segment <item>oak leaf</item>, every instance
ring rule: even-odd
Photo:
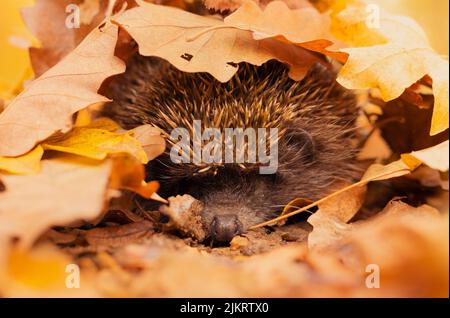
[[[426,75],[430,76],[433,80],[433,92],[435,100],[430,134],[435,135],[449,128],[449,63],[439,56],[430,46],[424,32],[414,20],[405,17],[392,15],[382,12],[379,23],[381,28],[375,32],[386,39],[385,43],[379,43],[373,39],[372,30],[366,33],[359,33],[356,40],[352,38],[361,29],[355,28],[345,34],[341,33],[339,39],[345,42],[357,44],[359,46],[341,49],[341,51],[349,54],[348,60],[340,71],[337,81],[346,88],[355,89],[378,88],[383,99],[387,101],[397,98],[409,87]],[[354,16],[366,16],[365,5],[355,6],[350,5],[338,14],[339,20],[334,23],[346,25],[350,24],[347,19],[353,19]],[[349,10],[352,14],[345,14]]]
[[[288,64],[291,68],[290,76],[297,80],[302,78],[313,63],[322,61],[319,57],[301,47],[286,40],[284,34],[280,34],[281,39],[274,34],[266,35],[264,39],[255,40],[254,35],[257,30],[253,30],[251,26],[244,28],[241,20],[250,13],[247,8],[260,10],[253,2],[248,2],[246,7],[239,11],[232,14],[224,20],[208,16],[200,16],[174,8],[161,6],[138,1],[139,7],[128,10],[112,19],[130,34],[139,45],[140,54],[146,56],[157,56],[165,59],[179,69],[186,72],[208,72],[221,82],[226,82],[237,72],[237,63],[244,62],[259,65],[271,59],[277,59]],[[314,37],[306,32],[303,36],[300,32],[297,39],[305,42],[307,49],[323,50],[322,45],[329,46],[329,42],[317,44],[310,40]],[[288,8],[282,3],[273,2],[276,9],[272,14],[281,10],[287,14],[291,14]],[[285,32],[287,28],[280,28],[279,32]],[[292,25],[292,30],[300,25]],[[322,36],[322,31],[316,36]],[[289,19],[292,24],[296,21]]]
[[[134,0],[36,0],[34,6],[21,9],[23,19],[28,28],[31,32],[39,41],[39,46],[34,46],[29,49],[29,55],[36,77],[41,75],[60,61],[79,45],[85,37],[107,17],[111,15],[115,9],[121,8],[125,2],[130,6],[134,4]],[[79,22],[75,20],[79,18]]]
[[[57,131],[66,131],[71,127],[72,115],[79,110],[96,103],[109,101],[106,97],[100,95],[96,92],[107,77],[123,72],[125,68],[124,64],[113,55],[117,39],[118,27],[107,23],[103,28],[97,28],[72,52],[62,61],[39,78],[33,81],[26,90],[16,97],[0,115],[0,156],[18,156],[30,150],[37,143],[45,139]]]

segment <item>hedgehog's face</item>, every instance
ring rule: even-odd
[[[286,125],[287,129],[278,142],[278,170],[272,174],[260,174],[258,169],[249,165],[227,164],[220,166],[212,166],[208,170],[204,166],[196,168],[192,163],[173,164],[168,155],[162,156],[149,165],[150,178],[161,181],[161,194],[165,196],[172,196],[180,194],[188,194],[203,202],[204,207],[202,217],[204,227],[212,241],[226,242],[232,239],[235,235],[243,233],[249,227],[276,216],[288,202],[297,197],[314,200],[319,198],[332,190],[331,185],[339,178],[349,178],[353,170],[349,169],[344,173],[335,169],[343,169],[342,165],[336,166],[336,163],[342,162],[344,158],[337,157],[335,146],[331,147],[330,142],[339,135],[337,127],[327,125],[328,133],[324,134],[316,124],[304,120],[301,122],[294,121]],[[350,145],[342,142],[337,145],[343,149]],[[176,170],[177,175],[171,175],[170,170]],[[348,156],[347,163],[351,162]]]

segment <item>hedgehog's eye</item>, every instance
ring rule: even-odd
[[[286,141],[288,146],[293,148],[300,155],[300,159],[304,162],[310,162],[314,161],[315,157],[315,143],[313,137],[306,131],[302,129],[292,129],[287,132],[286,137]]]

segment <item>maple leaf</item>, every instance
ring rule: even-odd
[[[237,71],[237,63],[244,62],[259,65],[271,59],[277,59],[291,66],[290,76],[296,80],[303,78],[310,66],[322,60],[300,46],[304,45],[307,49],[323,52],[325,46],[332,44],[327,40],[313,41],[314,36],[307,31],[296,33],[296,40],[305,42],[294,44],[289,42],[284,36],[287,30],[295,29],[299,24],[288,27],[280,27],[276,34],[264,34],[263,39],[255,40],[255,34],[261,34],[250,25],[243,26],[242,21],[259,9],[255,3],[247,2],[243,7],[223,20],[214,17],[200,16],[174,8],[161,6],[138,1],[139,7],[128,10],[112,19],[130,34],[139,45],[140,54],[146,56],[157,56],[165,59],[179,69],[186,72],[208,72],[221,82],[227,82]],[[289,23],[297,23],[295,17],[302,17],[301,22],[310,23],[307,18],[315,10],[310,8],[302,9],[297,13],[292,13],[284,3],[276,1],[269,4],[270,8],[265,15],[259,11],[257,19],[264,18],[257,24],[258,28],[269,20],[272,26],[279,25],[272,21],[278,19],[272,15],[281,13],[290,16]],[[270,25],[263,29],[268,32]],[[324,33],[321,29],[318,38]],[[275,37],[279,32],[281,37]],[[287,36],[293,37],[291,33]]]
[[[0,156],[18,156],[30,150],[37,143],[45,139],[58,130],[66,131],[71,127],[72,115],[79,110],[96,103],[109,101],[106,97],[99,95],[97,91],[105,78],[123,72],[125,68],[124,63],[114,56],[114,51],[117,40],[118,26],[108,24],[101,28],[95,29],[81,44],[62,61],[39,78],[33,81],[23,93],[16,97],[0,115]]]
[[[340,84],[350,89],[378,88],[383,99],[387,101],[397,98],[409,87],[426,75],[430,75],[433,80],[433,91],[435,100],[430,134],[435,135],[447,129],[449,124],[449,67],[448,62],[440,57],[430,46],[424,32],[416,22],[409,18],[381,13],[380,28],[377,32],[386,39],[385,43],[376,43],[373,36],[375,31],[370,29],[370,33],[362,33],[360,28],[347,28],[347,33],[334,34],[341,40],[360,46],[341,49],[341,51],[349,54],[349,58],[339,73],[337,80]],[[338,14],[335,21],[336,25],[340,23],[345,26],[353,24],[347,20],[357,16],[366,17],[365,6],[349,6]],[[357,41],[352,37],[357,33]]]

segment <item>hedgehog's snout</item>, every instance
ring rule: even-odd
[[[242,233],[243,231],[243,226],[236,214],[224,214],[222,215],[215,215],[211,223],[210,230],[210,236],[213,241],[218,242],[227,242],[231,241],[233,237]]]

